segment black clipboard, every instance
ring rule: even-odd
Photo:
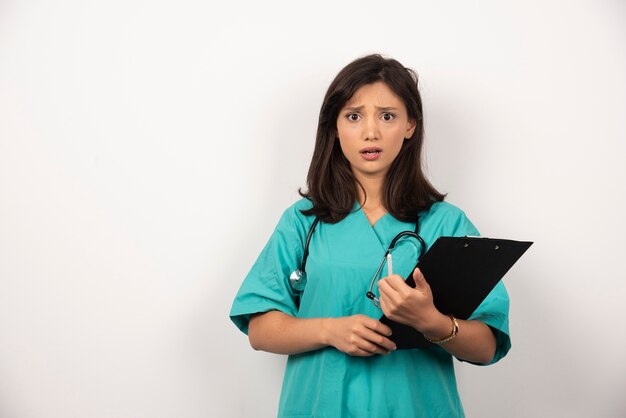
[[[435,306],[442,313],[451,314],[460,319],[467,319],[476,309],[501,279],[533,243],[509,240],[477,237],[439,237],[417,264],[431,288]],[[380,320],[393,330],[390,339],[395,342],[398,349],[425,348],[432,345],[420,332],[409,326],[392,321],[383,315]],[[416,286],[411,274],[405,281],[411,288]]]

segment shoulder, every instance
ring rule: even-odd
[[[284,210],[277,226],[278,230],[295,230],[299,232],[308,231],[308,229],[314,221],[315,217],[311,215],[308,216],[303,214],[302,211],[309,209],[313,206],[311,201],[305,198],[300,199]]]
[[[457,218],[465,216],[465,212],[458,207],[450,203],[443,201],[436,202],[426,211],[421,212],[420,217],[425,219],[430,218]]]
[[[311,209],[313,207],[313,203],[308,199],[306,198],[302,198],[293,203],[288,209],[287,207],[286,211],[297,211],[301,216],[305,217],[307,216],[302,215],[300,211],[305,210]]]
[[[433,203],[429,210],[420,213],[420,221],[426,226],[434,227],[440,230],[443,235],[457,235],[462,232],[463,235],[479,235],[478,231],[469,219],[464,211],[458,207],[445,201]]]
[[[313,207],[312,203],[309,199],[301,198],[283,211],[282,217],[290,221],[294,221],[301,222],[305,223],[309,221],[312,222],[314,218],[313,216],[307,216],[301,213],[303,210],[307,210]]]

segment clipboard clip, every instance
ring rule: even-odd
[[[480,238],[485,239],[489,237],[487,237],[467,235],[464,237],[474,239]],[[499,250],[500,248],[500,246],[496,244],[494,247],[494,250]],[[469,243],[467,242],[465,242],[463,246],[465,248],[469,247]]]

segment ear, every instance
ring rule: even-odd
[[[415,131],[417,125],[415,120],[413,119],[409,119],[406,126],[405,136],[404,134],[405,139],[410,139],[413,135]]]

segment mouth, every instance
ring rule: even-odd
[[[382,151],[382,149],[375,147],[369,147],[367,148],[361,149],[359,152],[360,154],[372,156],[373,155],[377,155],[381,153]]]

